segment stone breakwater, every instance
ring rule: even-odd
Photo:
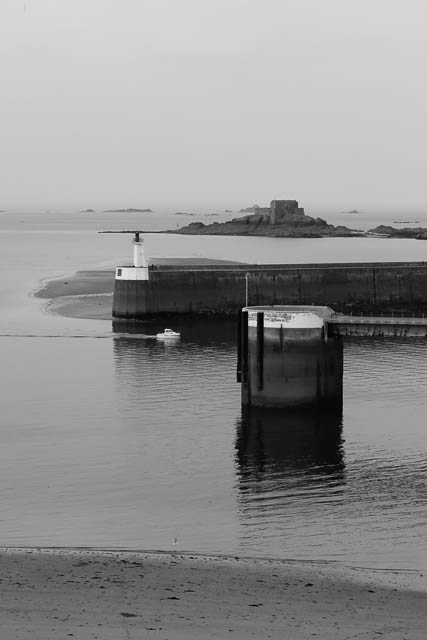
[[[117,319],[129,319],[136,320],[159,315],[203,315],[234,316],[244,305],[326,305],[341,313],[414,313],[419,316],[427,312],[427,263],[421,262],[405,263],[360,263],[284,265],[223,265],[216,267],[190,266],[181,265],[149,268],[149,279],[145,281],[116,279],[113,302],[113,317]]]

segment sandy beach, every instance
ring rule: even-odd
[[[340,567],[334,564],[226,557],[210,557],[186,553],[134,552],[44,549],[3,549],[0,554],[1,570],[1,640],[28,638],[46,640],[70,637],[108,640],[145,638],[179,640],[186,638],[288,638],[294,640],[314,638],[343,640],[355,638],[424,639],[427,626],[427,580],[423,572]]]

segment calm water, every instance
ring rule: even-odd
[[[235,382],[235,329],[231,323],[174,324],[183,333],[180,343],[166,346],[146,337],[164,325],[146,324],[135,333],[113,333],[110,321],[64,318],[46,313],[40,300],[27,296],[42,280],[86,267],[112,265],[130,256],[129,237],[96,235],[95,231],[106,228],[168,227],[177,219],[170,216],[128,216],[119,220],[99,215],[95,218],[64,212],[57,216],[45,213],[0,214],[0,335],[2,380],[0,446],[0,545],[86,545],[142,549],[179,549],[216,553],[335,560],[353,564],[389,567],[427,567],[427,343],[423,340],[356,340],[345,342],[344,413],[322,417],[272,412],[241,414],[239,385]],[[150,236],[146,242],[148,255],[232,258],[257,262],[426,259],[427,243],[412,241],[356,240],[305,240]]]

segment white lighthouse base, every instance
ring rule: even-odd
[[[131,280],[133,281],[138,280],[149,280],[148,267],[117,267],[116,270],[115,280]]]

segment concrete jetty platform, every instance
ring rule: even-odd
[[[427,318],[383,316],[354,316],[336,313],[331,307],[310,305],[273,305],[265,306],[244,307],[239,317],[237,381],[241,383],[242,405],[250,407],[285,408],[300,407],[322,409],[342,406],[343,354],[342,338],[350,336],[377,337],[427,337]]]
[[[240,316],[239,325],[237,380],[241,382],[242,402],[243,406],[251,406],[275,408],[308,407],[323,409],[342,404],[343,354],[342,341],[340,337],[328,336],[328,321],[335,314],[329,307],[309,306],[257,306],[244,308]]]
[[[427,318],[411,316],[406,317],[402,314],[399,316],[366,316],[362,315],[358,316],[339,314],[334,314],[328,321],[328,335],[332,336],[353,337],[427,337]]]

